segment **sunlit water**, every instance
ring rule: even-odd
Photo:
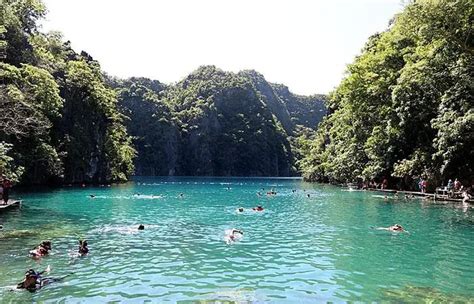
[[[21,209],[0,213],[0,223],[5,227],[0,233],[0,302],[51,302],[86,303],[122,301],[126,303],[218,301],[266,303],[368,301],[402,301],[418,303],[423,300],[474,302],[474,209],[459,207],[453,204],[435,204],[420,200],[385,200],[372,192],[348,192],[336,187],[281,179],[138,178],[133,183],[109,187],[66,188],[54,191],[18,194],[24,201]],[[37,292],[11,291],[12,286],[19,282],[27,268],[43,269],[51,265],[50,277],[72,274],[62,282],[49,285]],[[50,255],[37,262],[28,257],[28,251],[45,238],[53,241],[53,251]],[[228,245],[224,240],[224,231],[231,228],[243,229],[244,235],[240,241]],[[90,255],[80,258],[75,256],[79,237],[89,240]],[[404,225],[409,233],[393,233],[375,230],[371,227],[392,225],[396,223]],[[275,197],[257,196],[257,191],[266,192],[272,188],[278,193]],[[252,212],[251,208],[260,204],[266,209],[263,213]],[[236,209],[241,206],[247,210],[239,215]],[[145,224],[144,232],[136,229],[139,224]]]

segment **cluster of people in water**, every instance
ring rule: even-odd
[[[51,271],[49,265],[46,270],[39,272],[35,271],[34,269],[30,269],[26,271],[23,281],[17,284],[17,289],[25,289],[29,291],[33,292],[48,284],[55,282],[61,281],[68,276],[64,276],[60,278],[43,277],[43,274]],[[28,253],[30,257],[36,260],[48,255],[52,248],[52,242],[48,240],[45,240]],[[89,252],[88,244],[87,240],[80,239],[77,254],[80,256],[86,256]],[[140,230],[144,230],[145,226],[142,224],[140,224],[137,229]],[[234,235],[240,231],[235,230],[237,232],[233,232],[232,241],[237,237]],[[240,232],[243,236],[243,232]]]
[[[26,271],[23,281],[17,284],[16,289],[25,289],[29,291],[33,292],[39,289],[48,284],[55,282],[61,281],[68,276],[64,276],[60,278],[43,277],[43,274],[51,272],[49,265],[46,270],[39,272],[35,271],[34,269],[30,269]],[[52,242],[48,240],[42,241],[39,245],[29,252],[29,256],[35,259],[39,259],[49,254],[52,249]],[[83,256],[87,255],[89,251],[87,240],[79,240],[78,255]]]
[[[264,211],[264,208],[260,205],[259,205],[255,207],[252,207],[252,211],[260,212]],[[242,213],[246,210],[242,207],[238,207],[240,208],[237,208],[237,212],[240,213]]]

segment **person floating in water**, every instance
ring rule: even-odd
[[[405,230],[401,225],[397,224],[393,225],[389,227],[381,227],[375,228],[378,230],[385,230],[395,232],[405,232]]]
[[[48,254],[52,247],[51,246],[51,241],[43,241],[38,247],[33,250],[32,250],[28,253],[34,258],[39,258]]]
[[[252,210],[262,212],[260,211],[264,211],[264,208],[260,205],[256,206],[258,207],[253,207]]]
[[[31,292],[34,292],[38,290],[44,286],[54,282],[57,282],[62,280],[68,276],[65,276],[61,278],[54,278],[42,277],[43,274],[48,272],[50,271],[50,267],[48,265],[47,269],[41,272],[36,272],[35,270],[31,269],[30,269],[25,273],[25,277],[22,282],[18,283],[16,287],[18,289],[25,289]]]
[[[227,244],[229,244],[236,241],[237,240],[242,238],[243,236],[243,231],[233,228],[234,229],[226,230],[226,234],[224,238]]]
[[[143,224],[141,224],[138,226],[138,230],[144,230],[145,228]]]
[[[85,255],[89,253],[88,245],[87,240],[79,240],[79,249],[78,251],[80,255]]]

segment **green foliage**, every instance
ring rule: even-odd
[[[36,21],[44,16],[45,8],[41,1],[37,0],[2,1],[2,44],[6,49],[4,62],[0,63],[0,76],[2,80],[0,87],[0,141],[2,141],[2,168],[25,183],[69,182],[102,182],[126,180],[133,170],[132,160],[135,154],[123,124],[123,116],[117,111],[117,98],[115,92],[105,84],[99,64],[86,53],[76,54],[70,47],[69,43],[64,43],[60,34],[55,32],[44,34],[37,31]]]
[[[348,68],[348,75],[331,96],[329,103],[331,113],[319,130],[313,145],[307,149],[307,155],[302,162],[306,179],[313,180],[328,180],[336,182],[377,179],[392,177],[408,183],[407,179],[422,175],[439,182],[455,176],[468,181],[472,176],[473,142],[473,86],[474,48],[473,23],[474,3],[467,0],[427,0],[414,2],[406,6],[405,10],[395,17],[393,24],[386,32],[371,37],[362,52]]]
[[[0,142],[0,174],[4,174],[8,176],[14,182],[18,182],[23,174],[24,168],[20,167],[15,167],[13,157],[12,157],[8,155],[11,149],[12,149],[12,145],[4,142]]]

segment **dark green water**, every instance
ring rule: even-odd
[[[108,187],[67,188],[48,192],[20,194],[24,202],[21,209],[0,213],[0,221],[5,227],[0,233],[0,302],[95,303],[119,301],[126,303],[214,301],[302,303],[355,301],[398,302],[446,301],[474,302],[474,209],[414,200],[384,200],[372,192],[348,192],[336,187],[283,179],[138,178],[132,184]],[[51,265],[51,276],[72,275],[63,282],[47,286],[35,293],[9,290],[20,280],[28,268],[43,269]],[[28,257],[28,251],[45,238],[53,241],[53,251],[50,255],[37,262]],[[244,231],[244,239],[229,245],[224,242],[224,230],[236,227]],[[91,252],[87,257],[78,258],[74,255],[78,238],[88,238]],[[396,233],[374,230],[371,226],[388,226],[397,223],[402,224],[410,233]],[[267,191],[273,188],[279,193],[274,197],[256,196],[262,187]],[[258,204],[265,206],[263,214],[248,210]],[[247,209],[242,215],[235,212],[239,205]],[[135,230],[140,222],[147,227],[143,232]],[[94,199],[89,198],[89,194],[96,194]]]

